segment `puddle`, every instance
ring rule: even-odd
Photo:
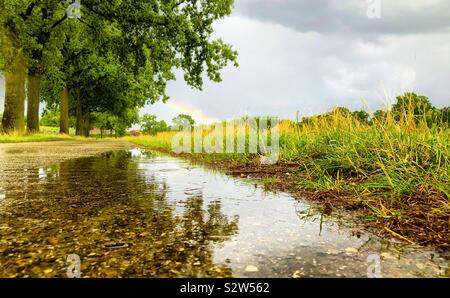
[[[82,277],[326,277],[365,277],[368,273],[377,272],[385,277],[434,276],[449,276],[448,259],[429,249],[386,241],[367,235],[354,236],[351,229],[339,226],[335,220],[315,212],[307,202],[298,201],[286,194],[268,193],[251,183],[193,166],[185,161],[136,149],[110,152],[98,156],[68,160],[55,165],[24,169],[17,166],[12,170],[4,167],[0,173],[0,277],[54,276],[65,277],[67,268],[66,257],[71,254],[80,255]]]

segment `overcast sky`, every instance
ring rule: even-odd
[[[436,106],[450,106],[450,0],[379,0],[381,11],[378,19],[377,0],[235,0],[235,8],[232,16],[218,22],[215,27],[215,36],[222,38],[239,52],[239,68],[229,67],[223,71],[223,83],[206,82],[202,92],[187,87],[182,78],[169,84],[168,93],[171,97],[168,103],[147,106],[140,112],[155,114],[168,121],[179,113],[189,113],[202,122],[218,119],[228,119],[246,114],[257,115],[272,115],[295,118],[297,110],[301,116],[324,112],[336,106],[344,106],[354,109],[364,108],[372,112],[393,100],[396,95],[411,90],[428,96]]]

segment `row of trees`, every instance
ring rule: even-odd
[[[186,124],[195,125],[195,120],[189,115],[181,114],[172,119],[172,125],[170,126],[163,120],[158,120],[156,115],[146,114],[141,117],[136,113],[131,113],[124,119],[120,119],[116,116],[105,113],[94,113],[91,115],[92,121],[92,126],[100,130],[101,134],[108,132],[117,136],[122,136],[126,134],[129,127],[135,124],[140,125],[142,133],[149,135],[155,135],[160,132],[175,130],[179,130]],[[60,114],[58,110],[45,110],[40,120],[40,125],[48,127],[58,127],[59,125]],[[76,120],[74,117],[70,117],[69,122],[69,128],[76,128]]]
[[[39,117],[40,105],[43,101],[48,111],[59,111],[60,133],[69,133],[70,118],[75,119],[76,135],[88,135],[94,121],[105,127],[118,126],[127,127],[136,120],[138,109],[148,103],[167,100],[166,89],[167,81],[175,79],[174,69],[182,69],[187,84],[195,88],[201,89],[205,75],[211,80],[217,82],[221,80],[220,71],[230,62],[236,63],[237,54],[230,46],[219,39],[215,40],[211,38],[215,21],[231,13],[233,0],[124,0],[118,1],[82,0],[80,8],[81,18],[69,19],[73,16],[68,10],[69,2],[58,0],[0,0],[0,69],[5,79],[5,100],[1,126],[4,132],[25,132],[25,125],[29,132],[39,132]],[[27,100],[27,114],[25,119],[24,101]]]
[[[157,133],[172,130],[178,130],[182,129],[184,125],[191,125],[191,126],[195,125],[195,120],[189,115],[185,114],[181,114],[176,117],[172,119],[172,126],[170,126],[163,120],[158,121],[156,115],[145,114],[142,118],[140,122],[141,129],[143,133],[150,135],[156,135]]]
[[[312,123],[319,119],[334,119],[337,114],[344,117],[351,117],[364,124],[383,123],[389,118],[395,121],[402,121],[407,122],[412,121],[416,123],[422,122],[426,123],[429,127],[437,126],[450,127],[450,107],[438,108],[432,105],[428,97],[411,92],[408,92],[397,97],[396,102],[389,110],[378,110],[374,113],[370,113],[364,110],[351,111],[347,108],[343,107],[338,107],[327,113],[315,116],[305,117],[298,121],[300,125]],[[144,115],[140,123],[144,133],[154,135],[162,131],[173,130],[177,130],[185,124],[195,125],[195,121],[188,115],[181,114],[172,120],[174,126],[170,127],[163,121],[158,121],[156,115]],[[265,117],[252,117],[258,124],[260,120],[265,120]],[[248,120],[250,116],[243,116],[241,120]],[[271,122],[267,121],[269,128]]]
[[[371,114],[364,110],[352,111],[344,107],[338,107],[327,113],[318,116],[304,117],[300,123],[305,123],[305,124],[313,122],[317,119],[324,118],[328,118],[333,116],[337,113],[343,116],[351,116],[365,124],[371,124],[375,122],[384,122],[388,117],[392,117],[396,121],[414,121],[415,123],[426,122],[429,127],[436,126],[450,126],[450,107],[437,108],[432,105],[428,97],[411,92],[404,93],[396,98],[396,103],[392,105],[391,109],[387,110],[378,110]]]

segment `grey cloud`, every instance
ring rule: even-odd
[[[367,13],[368,6],[378,0],[300,0],[235,0],[235,14],[255,19],[265,22],[273,22],[301,32],[316,32],[328,34],[362,34],[368,37],[381,34],[401,34],[450,31],[450,0],[380,0],[381,18],[377,19],[368,18]]]
[[[294,118],[298,110],[301,115],[321,113],[335,106],[345,106],[355,110],[363,108],[373,111],[384,106],[398,95],[411,90],[428,96],[435,106],[448,106],[449,102],[447,85],[450,80],[450,74],[447,69],[450,65],[450,34],[434,34],[388,35],[379,37],[376,42],[364,40],[358,36],[326,34],[313,32],[303,33],[272,24],[235,16],[223,21],[217,28],[217,35],[234,45],[239,54],[239,69],[229,68],[224,71],[224,82],[217,84],[206,82],[203,92],[198,92],[185,86],[182,80],[169,84],[169,94],[173,102],[185,104],[202,111],[208,116],[225,119],[248,113],[255,115],[276,115],[282,117]]]

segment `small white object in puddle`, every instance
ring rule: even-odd
[[[248,265],[245,269],[246,272],[258,272],[259,270],[256,266],[250,265]]]
[[[39,167],[38,172],[39,179],[43,179],[47,178],[47,176],[46,171],[42,168],[40,168]]]
[[[138,148],[135,148],[128,151],[130,152],[132,157],[134,158],[137,157],[141,157],[143,155],[142,150]]]

